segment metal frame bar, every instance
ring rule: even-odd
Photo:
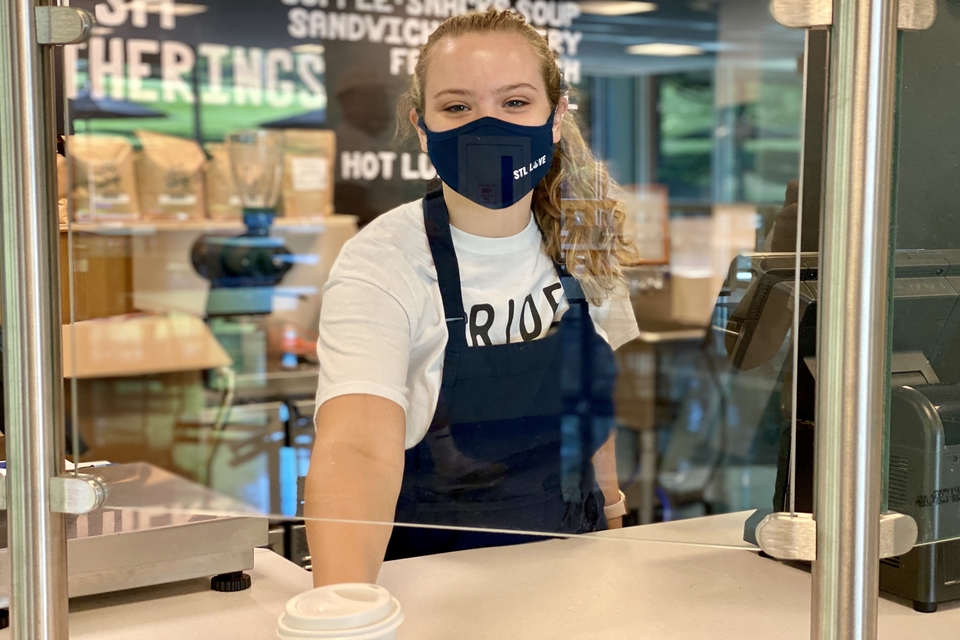
[[[19,640],[67,640],[66,538],[63,515],[50,511],[50,479],[63,472],[63,400],[60,351],[59,238],[56,192],[53,51],[37,42],[36,7],[49,5],[46,0],[5,0],[0,3],[0,67],[0,168],[2,275],[0,285],[3,325],[8,467],[7,478],[9,548],[12,554],[11,589],[12,637]]]
[[[830,60],[831,78],[829,90],[827,162],[821,255],[821,299],[818,335],[818,373],[815,516],[817,528],[817,559],[813,565],[812,636],[814,640],[874,639],[877,632],[882,445],[886,386],[890,377],[887,353],[891,176],[898,0],[836,0]]]

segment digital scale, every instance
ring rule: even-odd
[[[153,465],[135,463],[88,468],[83,472],[101,478],[107,489],[106,505],[84,515],[66,515],[68,562],[68,591],[71,598],[207,577],[211,577],[211,588],[218,591],[239,591],[250,587],[250,577],[243,572],[254,567],[254,548],[268,545],[268,519],[254,515],[250,509]],[[7,514],[4,510],[0,515],[0,608],[9,606],[11,562],[7,541]]]

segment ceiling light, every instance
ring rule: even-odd
[[[302,44],[293,46],[291,50],[296,53],[311,54],[323,54],[325,50],[324,46],[319,44]]]
[[[650,12],[658,10],[658,5],[650,2],[636,2],[628,0],[586,0],[579,3],[580,10],[583,14],[587,14],[607,16],[618,16]]]
[[[698,46],[668,43],[647,43],[627,47],[627,52],[631,54],[653,56],[665,56],[669,57],[682,56],[699,55],[704,53],[703,49]]]

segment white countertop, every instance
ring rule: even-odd
[[[663,640],[807,640],[810,636],[810,573],[759,556],[740,540],[746,512],[610,532],[600,535],[495,549],[479,550],[386,563],[379,581],[400,600],[408,616],[398,635],[401,640],[560,639],[604,639],[637,638]],[[881,598],[879,637],[884,640],[955,640],[960,626],[960,607],[942,605],[938,614],[920,614],[905,605]],[[725,546],[721,549],[704,546],[709,540]],[[664,543],[667,538],[693,544]]]
[[[809,639],[810,577],[807,572],[759,557],[739,540],[745,513],[643,527],[593,536],[397,561],[385,564],[379,581],[400,600],[407,617],[399,632],[399,640],[496,640],[648,638],[658,640],[770,640]],[[251,590],[229,594],[210,592],[207,579],[72,601],[70,618],[71,638],[86,640],[187,640],[217,638],[273,638],[276,621],[287,599],[312,586],[309,574],[271,552],[258,549]],[[919,614],[901,603],[880,599],[880,638],[884,640],[954,640],[960,627],[960,606],[942,606],[937,614]],[[0,632],[0,639],[9,637],[9,630]],[[724,546],[705,546],[708,540]]]
[[[245,591],[234,593],[218,593],[210,590],[208,578],[99,596],[73,599],[70,608],[70,638],[79,640],[234,640],[275,638],[276,622],[287,601],[298,593],[312,588],[311,575],[294,564],[268,550],[257,549],[255,553],[255,568],[247,572],[251,575],[253,586]],[[10,638],[10,629],[0,631],[0,639]]]

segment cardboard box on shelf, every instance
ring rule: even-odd
[[[712,277],[695,277],[671,275],[670,291],[671,295],[671,319],[680,323],[703,327],[708,325],[717,302],[721,282]]]
[[[670,222],[671,244],[670,260],[672,315],[675,321],[702,326],[708,326],[720,291],[728,273],[730,264],[736,256],[756,251],[758,217],[756,206],[748,204],[718,204],[713,207],[712,215],[674,218]]]
[[[93,233],[74,233],[72,245],[73,255],[71,261],[69,253],[71,245],[67,233],[60,233],[60,246],[61,315],[63,325],[71,321],[70,285],[70,270],[72,265],[75,320],[79,321],[126,314],[133,311],[131,291],[132,275],[130,236],[118,235],[104,235]]]
[[[145,461],[173,470],[172,452],[176,433],[185,420],[197,419],[203,407],[203,370],[232,365],[231,361],[202,320],[188,315],[141,315],[110,318],[75,323],[63,327],[63,369],[65,377],[76,379],[79,431],[88,449],[84,459],[106,459],[115,462]],[[67,383],[66,388],[70,394],[73,385]]]
[[[333,214],[334,171],[336,150],[336,136],[333,130],[285,130],[284,169],[282,192],[283,215],[289,217],[329,216]]]

